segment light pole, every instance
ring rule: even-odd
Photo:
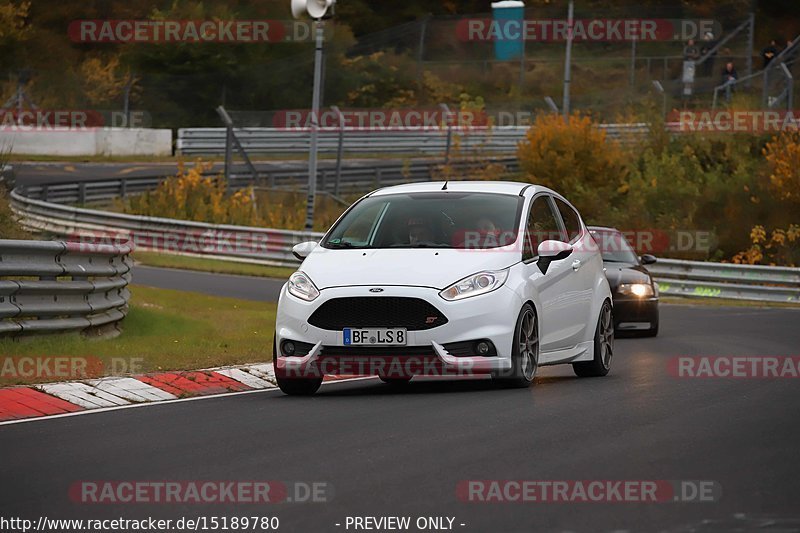
[[[565,120],[569,120],[569,115],[571,110],[570,105],[571,64],[571,58],[573,38],[574,10],[574,1],[570,0],[568,6],[568,24],[566,50],[565,65],[563,88],[563,101],[562,108]]]
[[[292,15],[297,19],[305,13],[315,20],[315,56],[311,118],[307,201],[305,231],[310,232],[313,228],[314,207],[316,194],[317,160],[319,117],[322,71],[322,57],[324,34],[323,18],[329,8],[334,4],[336,0],[291,0]]]

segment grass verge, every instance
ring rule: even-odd
[[[133,286],[130,313],[122,323],[122,334],[114,339],[91,340],[76,334],[53,335],[19,340],[6,339],[0,340],[0,385],[4,386],[76,379],[73,375],[44,375],[36,370],[33,376],[23,376],[29,369],[18,365],[13,372],[14,364],[9,358],[29,357],[44,358],[62,357],[88,360],[89,377],[110,374],[119,374],[123,368],[132,373],[174,370],[187,370],[271,360],[276,308],[276,303],[255,302],[211,296],[188,292]]]
[[[287,279],[296,269],[284,267],[278,267],[247,263],[211,259],[153,252],[145,252],[137,251],[132,256],[137,263],[146,266],[181,269],[214,273],[252,276],[283,279]]]
[[[659,302],[664,304],[681,305],[709,306],[726,307],[738,307],[761,308],[771,307],[780,308],[791,308],[800,309],[800,305],[796,303],[786,302],[773,302],[731,299],[725,298],[697,298],[673,296],[665,296],[663,295],[659,297]]]

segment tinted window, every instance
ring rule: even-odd
[[[568,235],[567,242],[571,243],[575,241],[581,233],[581,225],[579,217],[576,211],[563,201],[561,199],[555,198],[555,202],[564,223]]]
[[[591,230],[591,234],[597,244],[603,259],[606,262],[616,262],[638,264],[639,260],[637,254],[629,244],[621,232],[612,230]]]
[[[513,244],[516,240],[520,207],[523,199],[515,195],[484,193],[441,192],[381,195],[367,198],[358,203],[333,227],[323,245],[330,248],[375,248],[424,247],[486,249]]]
[[[546,240],[561,240],[563,235],[561,233],[547,196],[538,196],[532,203],[526,225],[526,237],[523,248],[523,260],[529,259],[538,255],[537,251],[540,243]]]

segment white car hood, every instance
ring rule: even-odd
[[[318,245],[299,268],[308,275],[320,290],[332,287],[362,285],[400,285],[429,287],[444,289],[459,280],[482,270],[500,270],[520,261],[520,253],[512,247],[480,250],[437,249],[433,248],[397,249],[326,249]]]

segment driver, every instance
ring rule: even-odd
[[[412,219],[408,221],[409,235],[409,244],[414,245],[421,243],[430,243],[433,239],[433,235],[429,226],[421,219]]]

